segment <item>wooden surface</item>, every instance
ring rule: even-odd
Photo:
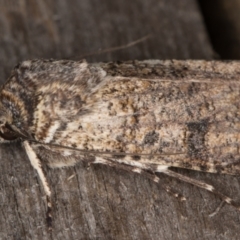
[[[46,205],[44,195],[36,173],[31,167],[27,157],[19,143],[0,145],[0,157],[1,161],[0,170],[0,239],[186,239],[239,239],[239,233],[240,213],[230,206],[224,206],[217,215],[211,218],[209,216],[219,205],[221,201],[212,194],[200,189],[167,177],[159,175],[163,183],[168,183],[177,191],[186,197],[187,201],[182,203],[162,190],[160,186],[143,177],[105,166],[92,166],[88,168],[83,163],[71,168],[54,170],[46,168],[48,179],[53,192],[54,212],[54,229],[51,236],[47,231],[45,221]],[[208,59],[212,58],[213,54],[205,29],[201,14],[195,1],[191,0],[154,0],[120,1],[74,0],[8,1],[0,0],[0,78],[3,83],[9,75],[12,67],[24,59],[39,58],[80,58],[84,54],[112,47],[125,45],[151,33],[152,38],[132,47],[119,51],[88,57],[88,61],[102,61],[136,59]],[[176,170],[186,175],[213,184],[219,190],[228,195],[240,200],[240,181],[237,177],[209,174],[183,170]]]

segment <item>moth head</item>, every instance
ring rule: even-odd
[[[7,109],[0,103],[0,137],[1,137],[6,140],[13,140],[17,138],[18,137],[17,135],[11,126],[13,121],[13,120],[11,112]]]

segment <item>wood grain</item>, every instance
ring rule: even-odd
[[[215,217],[211,218],[207,215],[218,207],[220,200],[212,194],[167,177],[159,175],[164,184],[169,183],[175,189],[187,197],[187,202],[183,203],[162,191],[158,185],[140,176],[131,174],[105,166],[85,166],[80,163],[77,167],[58,170],[45,169],[53,192],[54,209],[54,230],[51,237],[47,231],[45,220],[46,207],[42,190],[39,181],[19,143],[0,146],[1,163],[0,168],[0,209],[1,213],[0,224],[0,239],[237,239],[239,234],[239,213],[229,206],[225,206]],[[24,0],[14,1],[2,1],[0,3],[1,14],[0,21],[0,78],[3,83],[9,75],[11,68],[20,60],[36,58],[80,58],[83,54],[129,43],[151,33],[152,38],[131,48],[87,58],[88,62],[137,59],[207,59],[211,59],[213,54],[196,1],[188,0],[177,1],[171,0],[104,1],[58,0],[44,0],[36,2]],[[199,173],[193,171],[179,170],[179,172],[214,185],[220,190],[236,199],[240,199],[238,178],[222,175]]]

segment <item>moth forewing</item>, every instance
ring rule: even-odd
[[[13,138],[19,138],[24,141],[24,145],[33,166],[38,172],[48,198],[50,198],[50,191],[45,177],[41,170],[41,163],[45,163],[52,167],[72,166],[81,161],[104,164],[138,173],[142,173],[154,181],[159,181],[155,173],[161,172],[206,189],[217,194],[227,203],[235,205],[231,199],[219,193],[211,186],[175,173],[168,168],[172,166],[210,172],[233,174],[239,174],[240,117],[239,92],[240,63],[235,61],[231,62],[209,61],[165,61],[155,60],[89,64],[85,61],[32,60],[23,62],[14,69],[9,79],[2,88],[0,95],[0,120],[4,119],[0,127],[1,136],[5,139]],[[169,192],[170,188],[166,186],[165,189]]]

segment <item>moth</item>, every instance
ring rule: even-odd
[[[2,142],[20,139],[32,165],[37,172],[44,188],[47,199],[49,224],[51,224],[51,191],[41,166],[45,164],[52,168],[70,167],[81,161],[96,164],[103,164],[144,175],[158,183],[159,179],[155,173],[162,173],[205,189],[219,196],[223,201],[240,209],[232,199],[220,193],[212,186],[203,182],[182,175],[170,169],[172,167],[184,168],[207,172],[236,175],[240,175],[240,79],[240,62],[204,61],[153,60],[100,63],[88,63],[84,60],[80,61],[58,60],[33,60],[22,62],[13,69],[10,77],[0,89],[0,136]],[[162,185],[166,191],[171,192],[170,187]]]

